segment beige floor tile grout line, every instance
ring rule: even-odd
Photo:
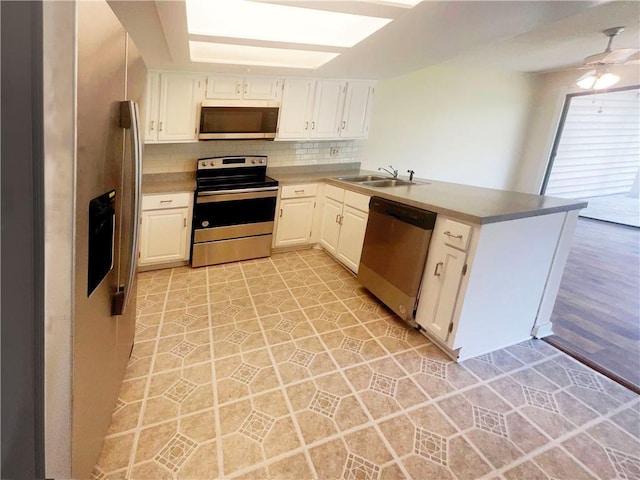
[[[274,372],[283,391],[283,396],[293,424],[300,443],[303,447],[305,446],[305,440],[299,425],[295,416],[295,412],[287,394],[286,395],[286,390],[271,348],[267,348],[268,354],[273,367]],[[259,320],[260,316],[252,296],[250,296],[252,306],[256,316],[256,320],[259,326],[266,346],[269,344],[262,324]],[[304,448],[304,455],[310,470],[313,474],[315,479],[318,477],[316,470],[309,453],[308,449]],[[249,287],[244,271],[241,265],[242,278],[248,291]],[[269,258],[270,264],[275,268],[273,261]]]
[[[219,409],[219,402],[218,391],[216,381],[215,354],[213,334],[213,329],[211,303],[208,301],[207,308],[207,312],[209,328],[210,354],[210,365],[212,377],[212,388],[214,407],[216,449],[218,469],[218,478],[223,478],[224,473],[223,468],[223,453],[221,437],[222,437],[220,416]],[[209,269],[206,269],[207,298],[209,299],[210,291],[209,277],[210,273]]]
[[[143,420],[146,409],[146,405],[154,369],[160,339],[158,336],[155,341],[153,357],[150,364],[142,401],[142,405],[139,414],[137,427],[134,434],[134,438],[128,464],[126,477],[131,478],[137,450]],[[160,320],[158,330],[160,333],[164,320],[164,309],[167,303],[173,276],[173,269],[169,276],[169,280],[162,309],[160,313]]]
[[[343,368],[337,363],[323,339],[321,334],[317,330],[304,310],[300,305],[297,299],[290,290],[290,292],[306,319],[311,325],[316,332],[319,340],[327,352],[329,352],[330,357],[348,387],[351,391],[362,410],[368,418],[374,429],[384,444],[386,448],[402,472],[407,478],[411,477],[404,466],[396,452],[382,432],[375,420],[351,383],[345,373]],[[298,256],[312,271],[314,270],[299,254]],[[340,437],[344,437],[344,433],[342,431]],[[327,286],[325,282],[323,281],[324,285]]]
[[[533,460],[534,456],[558,446],[571,458],[575,461],[595,478],[599,477],[582,462],[569,452],[562,445],[563,441],[587,430],[588,428],[602,422],[604,418],[608,419],[629,407],[637,400],[635,399],[621,405],[606,415],[601,414],[582,402],[561,386],[545,376],[545,378],[561,390],[566,393],[597,415],[595,418],[580,426],[574,426],[575,428],[557,439],[553,439],[549,442],[514,462],[498,470],[495,469],[489,474],[502,473],[524,462],[528,459]],[[424,402],[411,409],[403,409],[401,414],[421,408],[432,403],[441,414],[448,418],[452,425],[456,425],[452,418],[443,411],[439,405],[440,402],[448,397],[460,394],[482,385],[484,385],[506,402],[506,404],[511,406],[511,403],[491,387],[489,380],[485,380],[477,376],[465,366],[461,365],[464,369],[478,379],[480,382],[461,389],[457,389],[443,396],[438,397],[437,401],[429,402]],[[563,354],[559,351],[555,355],[549,356],[534,362],[526,363],[515,369],[490,378],[492,382],[501,378],[509,376],[519,371],[523,371],[545,362],[552,358],[559,356]],[[394,354],[387,349],[385,345],[380,342],[369,328],[368,324],[373,322],[362,322],[362,325],[371,336],[384,350],[388,352],[394,362],[422,392],[422,388],[415,381],[412,376],[403,365],[394,358]],[[489,460],[466,435],[465,431],[460,431],[461,435],[473,449],[491,468],[493,464]],[[354,314],[353,310],[340,298],[338,299],[351,314]],[[532,426],[549,438],[547,434],[541,431],[537,424],[526,419]],[[514,407],[508,412],[519,412],[521,408]],[[313,270],[313,266],[309,265],[301,256],[300,258]],[[326,287],[329,287],[323,279],[319,277]],[[392,415],[389,417],[394,418],[400,415]],[[378,422],[387,421],[383,419],[378,419]],[[449,472],[455,476],[455,473],[449,469]],[[516,446],[523,454],[524,452],[520,448]],[[428,338],[424,338],[431,344]]]
[[[361,324],[374,341],[388,354],[383,357],[365,362],[365,364],[377,361],[383,358],[390,358],[393,362],[420,391],[425,393],[425,396],[430,400],[414,405],[411,409],[406,408],[391,415],[384,416],[374,421],[377,432],[383,440],[388,449],[392,452],[397,462],[403,473],[407,478],[411,478],[411,476],[404,466],[402,459],[409,457],[412,453],[401,456],[400,457],[378,426],[382,422],[388,421],[385,417],[393,419],[432,404],[441,414],[445,414],[439,407],[434,399],[429,396],[415,380],[411,374],[395,358],[393,353],[383,344],[382,344],[368,327],[367,324],[372,322],[361,322]],[[472,442],[465,438],[467,442],[481,457],[489,466],[491,464]],[[354,393],[365,412],[371,417],[365,405],[358,392],[354,388]],[[340,298],[338,298],[339,302],[345,307],[350,314],[359,319],[348,305]],[[448,472],[457,479],[457,476],[450,468],[446,467]],[[321,279],[327,288],[329,285]],[[384,317],[378,320],[383,321]],[[414,348],[417,349],[422,347],[420,346]],[[424,339],[430,343],[427,338]],[[346,379],[346,373],[343,374]],[[472,374],[476,379],[476,376]]]
[[[500,468],[496,469],[494,473],[503,473],[519,465],[528,461],[532,461],[538,455],[546,451],[556,447],[560,448],[570,457],[595,478],[599,478],[599,476],[572,454],[566,450],[562,444],[567,440],[581,433],[588,435],[596,444],[601,444],[587,433],[588,429],[604,421],[608,421],[614,416],[632,406],[638,401],[635,399],[620,405],[606,414],[601,414],[597,411],[598,416],[573,429],[568,432],[533,450],[524,456],[511,463]],[[514,411],[518,411],[524,407],[519,407]]]
[[[299,308],[260,316],[250,285],[250,279],[265,277],[259,268],[249,270],[248,265],[259,265],[258,262],[239,263],[237,267],[241,278],[236,278],[232,281],[242,280],[255,315],[251,320],[257,321],[264,342],[264,346],[244,351],[241,346],[239,352],[219,357],[223,359],[238,356],[242,359],[248,353],[261,350],[267,350],[279,386],[255,393],[236,399],[221,405],[219,401],[216,381],[215,360],[214,335],[214,327],[212,319],[211,286],[227,283],[232,280],[210,284],[212,270],[208,268],[204,271],[205,286],[171,289],[174,280],[191,272],[176,273],[175,269],[167,276],[169,280],[164,292],[163,306],[160,312],[144,315],[150,317],[158,314],[160,318],[155,336],[141,341],[154,341],[153,352],[147,374],[126,380],[145,380],[145,386],[136,427],[109,435],[105,438],[112,438],[135,433],[128,465],[117,472],[126,472],[129,479],[135,466],[148,461],[135,463],[140,434],[143,429],[142,423],[146,409],[159,346],[161,339],[203,331],[208,329],[210,346],[213,401],[212,406],[183,415],[180,403],[176,419],[179,431],[180,419],[213,409],[216,423],[216,434],[214,439],[197,443],[201,445],[216,442],[218,461],[218,474],[220,478],[233,478],[241,476],[303,452],[307,463],[316,479],[318,475],[310,455],[311,448],[342,438],[349,434],[373,427],[393,459],[378,466],[385,467],[395,464],[409,477],[403,462],[411,453],[399,456],[380,429],[379,424],[431,405],[457,430],[446,439],[461,436],[474,451],[492,470],[484,477],[493,479],[497,475],[503,478],[503,474],[511,469],[530,461],[537,465],[533,459],[542,453],[558,447],[564,454],[587,472],[597,477],[595,473],[565,448],[561,443],[583,432],[599,445],[598,441],[587,433],[588,429],[611,418],[639,402],[638,398],[626,401],[619,399],[624,397],[613,397],[608,391],[602,392],[610,396],[621,404],[604,415],[569,392],[570,385],[560,385],[534,367],[564,356],[560,351],[553,354],[537,351],[544,357],[530,362],[519,357],[509,351],[504,352],[523,364],[509,371],[498,365],[492,365],[499,373],[486,377],[464,365],[459,364],[475,382],[462,388],[449,384],[454,390],[434,398],[413,377],[420,372],[410,373],[405,366],[397,359],[397,355],[412,352],[418,352],[424,347],[432,344],[426,336],[424,345],[413,345],[393,351],[382,342],[371,330],[374,321],[386,322],[391,315],[371,320],[363,320],[358,317],[355,310],[348,306],[347,301],[364,297],[355,293],[350,298],[342,298],[334,294],[335,300],[328,302],[318,301],[317,305],[302,306],[293,289],[302,288],[312,289],[314,285],[321,285],[333,294],[333,289],[329,284],[326,273],[323,275],[315,270],[331,266],[344,267],[331,256],[333,264],[315,264],[296,252],[289,252],[288,257],[284,257],[284,268],[270,258],[264,260],[265,265],[269,265],[273,271],[270,275],[277,275],[285,288],[264,291],[260,294],[276,295],[280,292],[287,291]],[[249,400],[253,409],[256,396],[280,391],[283,396],[301,446],[267,459],[264,445],[261,445],[264,460],[233,472],[224,477],[222,434],[219,409]],[[474,427],[463,430],[459,429],[454,419],[445,412],[439,404],[455,396],[464,394],[483,385],[504,401],[511,408],[505,414],[518,413],[529,424],[548,439],[544,444],[525,454],[524,450],[512,442],[519,452],[524,454],[512,462],[495,469],[491,463],[469,438],[468,434]],[[318,387],[316,380],[322,376],[338,373],[345,382],[367,419],[365,423],[306,444],[292,405],[287,393],[287,388],[311,381]],[[499,380],[530,369],[537,372],[558,389],[553,394],[561,392],[593,413],[595,417],[579,426],[572,421],[570,430],[554,439],[541,430],[537,423],[529,418],[521,412],[525,405],[514,406],[491,385]],[[346,370],[378,362],[388,358],[404,375],[397,380],[406,378],[426,396],[426,400],[410,407],[376,418],[369,411],[359,393],[346,375]],[[316,337],[329,356],[335,368],[332,372],[325,372],[285,384],[272,350],[276,345],[291,343],[295,346],[298,341]],[[205,288],[208,326],[170,335],[161,335],[167,313],[204,305],[194,305],[166,310],[172,294],[188,291],[192,288],[196,289]],[[325,342],[323,335],[342,331],[353,327],[362,327],[385,354],[378,357],[351,364],[346,367],[340,366]],[[299,311],[315,333],[281,342],[271,343],[267,337],[263,318],[275,315],[283,316],[292,311]],[[309,316],[306,310],[315,306],[322,306],[328,303],[340,303],[348,313],[358,320],[358,324],[319,332]],[[287,258],[293,258],[305,265],[318,278],[318,282],[293,287],[284,277],[288,274],[295,274],[296,270],[286,270]],[[179,368],[163,370],[157,374],[162,374],[179,371],[182,379],[185,367],[184,358]],[[174,419],[172,418],[144,425],[144,430]],[[192,367],[208,363],[204,361],[187,365]],[[235,319],[220,326],[234,326]],[[148,295],[157,295],[162,292],[147,292],[142,298]],[[455,473],[446,465],[448,472],[456,477]],[[232,302],[239,299],[230,296],[228,301]],[[338,276],[336,280],[346,279]],[[441,362],[447,365],[453,362]],[[351,278],[355,277],[349,272]],[[595,377],[601,379],[601,375]]]

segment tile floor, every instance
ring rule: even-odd
[[[139,274],[136,342],[113,418],[93,479],[210,479],[214,478],[331,479],[539,479],[640,479],[640,397],[587,368],[542,341],[533,340],[458,364],[450,361],[422,335],[404,325],[360,287],[352,275],[319,249],[275,255],[271,258],[197,269],[181,268]]]

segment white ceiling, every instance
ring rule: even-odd
[[[600,31],[606,28],[621,25],[626,26],[626,30],[614,39],[613,48],[640,48],[640,1],[425,1],[410,10],[386,5],[372,5],[357,1],[305,0],[291,1],[277,0],[277,3],[311,7],[320,4],[326,9],[396,18],[391,23],[317,70],[309,70],[205,64],[190,62],[184,1],[110,1],[109,3],[133,39],[150,69],[201,71],[358,78],[386,78],[400,75],[433,65],[445,63],[457,66],[479,66],[531,72],[553,70],[580,65],[585,56],[605,50],[607,39]],[[268,42],[263,42],[263,46],[274,46]]]

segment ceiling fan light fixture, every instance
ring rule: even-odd
[[[620,77],[607,71],[603,71],[591,70],[586,73],[576,81],[577,86],[584,89],[591,89],[598,90],[608,88],[619,82]]]

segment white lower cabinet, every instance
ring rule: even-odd
[[[429,252],[421,289],[420,301],[416,314],[416,321],[426,330],[443,342],[447,343],[454,326],[454,314],[458,294],[463,275],[467,253],[447,245],[439,239],[433,239]]]
[[[191,224],[191,193],[185,193],[150,195],[143,196],[140,230],[139,265],[143,266],[187,260],[189,259],[189,252]]]
[[[415,321],[423,328],[423,332],[450,356],[460,361],[523,342],[533,336],[543,336],[551,333],[550,317],[578,212],[568,211],[482,224],[473,224],[438,214],[429,249],[416,312]]]
[[[279,205],[277,212],[276,234],[275,235],[274,247],[285,247],[298,245],[302,245],[310,243],[314,214],[316,202],[317,184],[307,184],[303,185],[291,185],[283,186],[280,194]]]
[[[338,246],[338,242],[340,234],[340,219],[343,209],[343,203],[330,198],[326,197],[322,214],[320,243],[326,250],[335,255],[337,254]]]
[[[346,205],[344,207],[340,229],[340,237],[338,245],[337,254],[338,258],[353,271],[357,273],[361,256],[368,217],[368,213]]]
[[[320,243],[326,250],[337,258],[351,270],[357,274],[362,250],[368,217],[368,205],[370,197],[329,185],[326,185],[325,198],[321,224]]]

